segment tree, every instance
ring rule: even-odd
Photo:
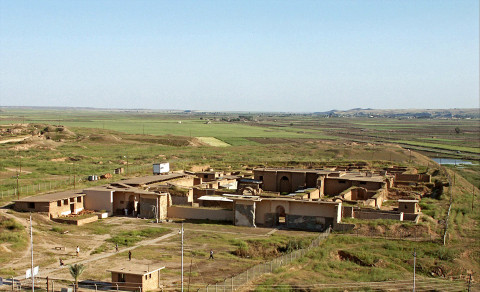
[[[455,130],[456,134],[460,134],[461,132],[460,128],[458,127],[456,127]]]
[[[78,280],[81,274],[82,274],[86,267],[82,264],[75,264],[73,265],[69,265],[69,271],[75,281],[75,291],[78,291]]]

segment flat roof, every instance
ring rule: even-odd
[[[418,203],[419,201],[420,200],[410,199],[400,199],[398,201],[399,203],[402,202]]]
[[[116,268],[107,270],[107,272],[121,273],[125,274],[140,275],[142,276],[147,275],[154,272],[164,269],[166,267],[162,266],[164,267],[153,268],[155,269],[149,269],[148,267],[134,268],[130,267]]]
[[[319,201],[300,200],[289,198],[267,198],[263,197],[259,200],[274,201],[285,201],[301,203],[320,204],[339,204],[339,202],[323,201],[317,200]]]
[[[66,199],[72,198],[73,197],[84,196],[86,195],[82,192],[77,190],[70,190],[68,191],[60,192],[41,195],[28,197],[17,200],[14,200],[14,202],[51,202]]]
[[[239,182],[252,183],[261,184],[262,182],[261,180],[257,180],[248,178],[242,178],[238,180]]]
[[[225,197],[219,196],[209,196],[205,195],[198,198],[198,200],[209,201],[218,201],[229,202],[233,202],[233,200]]]
[[[347,174],[349,173],[345,174],[345,175],[337,177],[327,177],[326,179],[346,180],[355,181],[360,181],[379,182],[384,182],[384,177],[382,176],[367,176],[359,174]]]
[[[113,185],[104,185],[88,188],[84,190],[89,191],[89,190],[100,191],[104,191],[125,192],[131,192],[136,194],[155,195],[164,195],[167,193],[158,193],[144,190],[139,188],[128,186],[127,187],[115,186],[115,182]]]
[[[160,175],[155,175],[125,179],[118,182],[119,183],[130,185],[140,185],[151,184],[155,183],[169,180],[186,176],[186,174],[178,173],[170,173],[172,174]]]
[[[328,170],[324,169],[308,169],[288,168],[256,168],[252,170],[254,171],[258,171],[277,172],[305,172],[312,173],[325,174],[337,172],[338,173],[339,171]]]

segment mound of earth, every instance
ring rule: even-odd
[[[114,143],[122,140],[122,138],[109,134],[106,135],[94,134],[86,137],[86,139],[91,140],[89,141],[99,142],[104,143],[102,142],[110,143]]]

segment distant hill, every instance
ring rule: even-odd
[[[377,117],[392,118],[463,118],[480,118],[480,109],[476,108],[462,109],[374,109],[368,108],[364,109],[360,108],[356,108],[348,110],[332,110],[324,112],[317,112],[313,114],[318,115],[336,117],[369,117],[373,118]]]

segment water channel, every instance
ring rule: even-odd
[[[470,161],[467,161],[459,159],[445,158],[432,158],[432,160],[442,165],[469,165],[474,164]]]

